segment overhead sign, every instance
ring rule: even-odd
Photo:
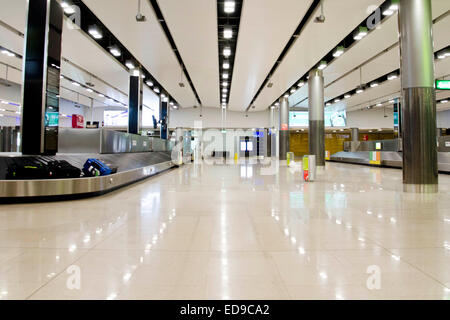
[[[436,88],[439,90],[450,90],[450,80],[436,80]]]

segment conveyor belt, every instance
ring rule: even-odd
[[[34,156],[31,158],[42,159],[46,161],[53,160],[65,160],[74,166],[81,169],[88,158],[95,158],[99,159],[103,162],[118,168],[118,172],[126,171],[160,163],[171,160],[171,152],[146,152],[144,153],[133,153],[111,154],[58,154],[55,156]],[[14,157],[24,157],[17,153],[16,155],[5,157],[0,157],[0,180],[5,179],[8,164],[12,162]]]
[[[109,176],[69,179],[27,180],[4,180],[7,166],[11,162],[13,157],[21,157],[18,154],[0,157],[0,174],[2,178],[0,181],[0,203],[32,201],[64,200],[102,194],[149,177],[163,171],[174,167],[171,158],[171,152],[147,152],[143,153],[101,154],[61,154],[51,157],[37,157],[48,161],[53,159],[58,160],[65,160],[77,167],[81,168],[87,158],[97,158],[113,166],[118,167],[118,172]]]
[[[349,152],[343,151],[334,154],[330,157],[330,161],[357,164],[376,166],[380,166],[380,165],[375,165],[370,163],[370,152],[365,151],[353,152]],[[402,168],[402,153],[398,152],[383,151],[381,153],[381,166],[399,168]],[[450,174],[450,152],[438,152],[438,169],[440,173],[445,173]]]

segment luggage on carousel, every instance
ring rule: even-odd
[[[7,168],[6,179],[9,180],[47,179],[51,179],[52,173],[46,165],[35,158],[22,157],[12,158]]]
[[[52,174],[50,178],[57,179],[78,178],[81,176],[81,170],[78,168],[72,165],[68,162],[64,160],[55,160],[47,162],[47,165]]]
[[[97,159],[89,158],[85,163],[83,167],[83,172],[86,178],[87,177],[92,177],[109,175],[113,173],[113,170],[101,161]]]

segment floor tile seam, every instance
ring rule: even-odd
[[[433,280],[442,286],[447,289],[450,289],[450,285],[447,285],[424,270],[417,265],[412,263],[409,259],[400,257],[400,261],[402,261],[414,269],[418,271],[427,277]],[[391,250],[402,250],[400,249],[390,248],[392,249],[385,249],[391,253],[391,255],[395,255]]]
[[[289,299],[290,300],[294,300],[293,296],[290,294],[286,283],[284,281],[280,271],[274,260],[273,256],[268,252],[263,252],[264,257],[268,258],[272,267],[275,270],[276,274],[276,279],[281,286],[281,287],[286,295]]]
[[[32,298],[32,296],[36,294],[42,289],[48,285],[53,281],[55,281],[58,276],[62,275],[66,271],[69,266],[74,265],[83,258],[87,255],[99,245],[109,239],[115,233],[119,230],[125,226],[125,222],[123,225],[119,227],[110,234],[96,244],[89,248],[83,249],[85,252],[83,253],[77,258],[73,261],[69,263],[58,273],[47,281],[45,282],[25,298],[25,300],[28,300]]]

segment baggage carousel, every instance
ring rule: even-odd
[[[352,152],[343,151],[334,154],[330,157],[330,161],[334,162],[338,162],[354,164],[383,167],[398,168],[402,168],[402,152],[386,151],[381,151],[380,154],[381,157],[380,164],[375,164],[371,163],[370,158],[370,152],[366,151],[362,151]],[[440,173],[450,174],[450,152],[438,152],[438,169]]]
[[[53,160],[65,160],[74,166],[81,169],[88,158],[97,158],[112,167],[117,167],[117,173],[105,176],[93,177],[83,177],[70,179],[20,180],[6,180],[7,167],[18,157],[26,157],[18,153],[0,153],[0,203],[8,203],[67,200],[104,194],[152,176],[176,166],[172,159],[172,151],[173,145],[170,141],[108,130],[104,129],[91,130],[61,129],[59,136],[59,153],[54,156],[25,156],[33,159],[47,162]]]
[[[171,152],[147,152],[143,153],[114,154],[60,154],[50,157],[44,157],[45,161],[52,160],[65,160],[76,167],[82,168],[85,161],[89,158],[95,158],[99,159],[103,162],[119,168],[117,173],[106,176],[65,179],[27,180],[5,180],[6,170],[13,157],[20,157],[19,153],[0,157],[0,203],[30,202],[41,201],[69,200],[83,197],[101,195],[152,176],[176,166],[171,160]],[[38,155],[36,159],[41,158]]]
[[[338,152],[330,156],[330,161],[372,166],[398,168],[402,168],[403,163],[402,154],[402,143],[401,139],[394,139],[390,140],[364,141],[348,141],[344,142],[344,151]],[[438,169],[440,173],[450,174],[450,136],[443,136],[438,138]],[[379,153],[380,158],[378,164],[370,160],[371,153],[375,152]]]

